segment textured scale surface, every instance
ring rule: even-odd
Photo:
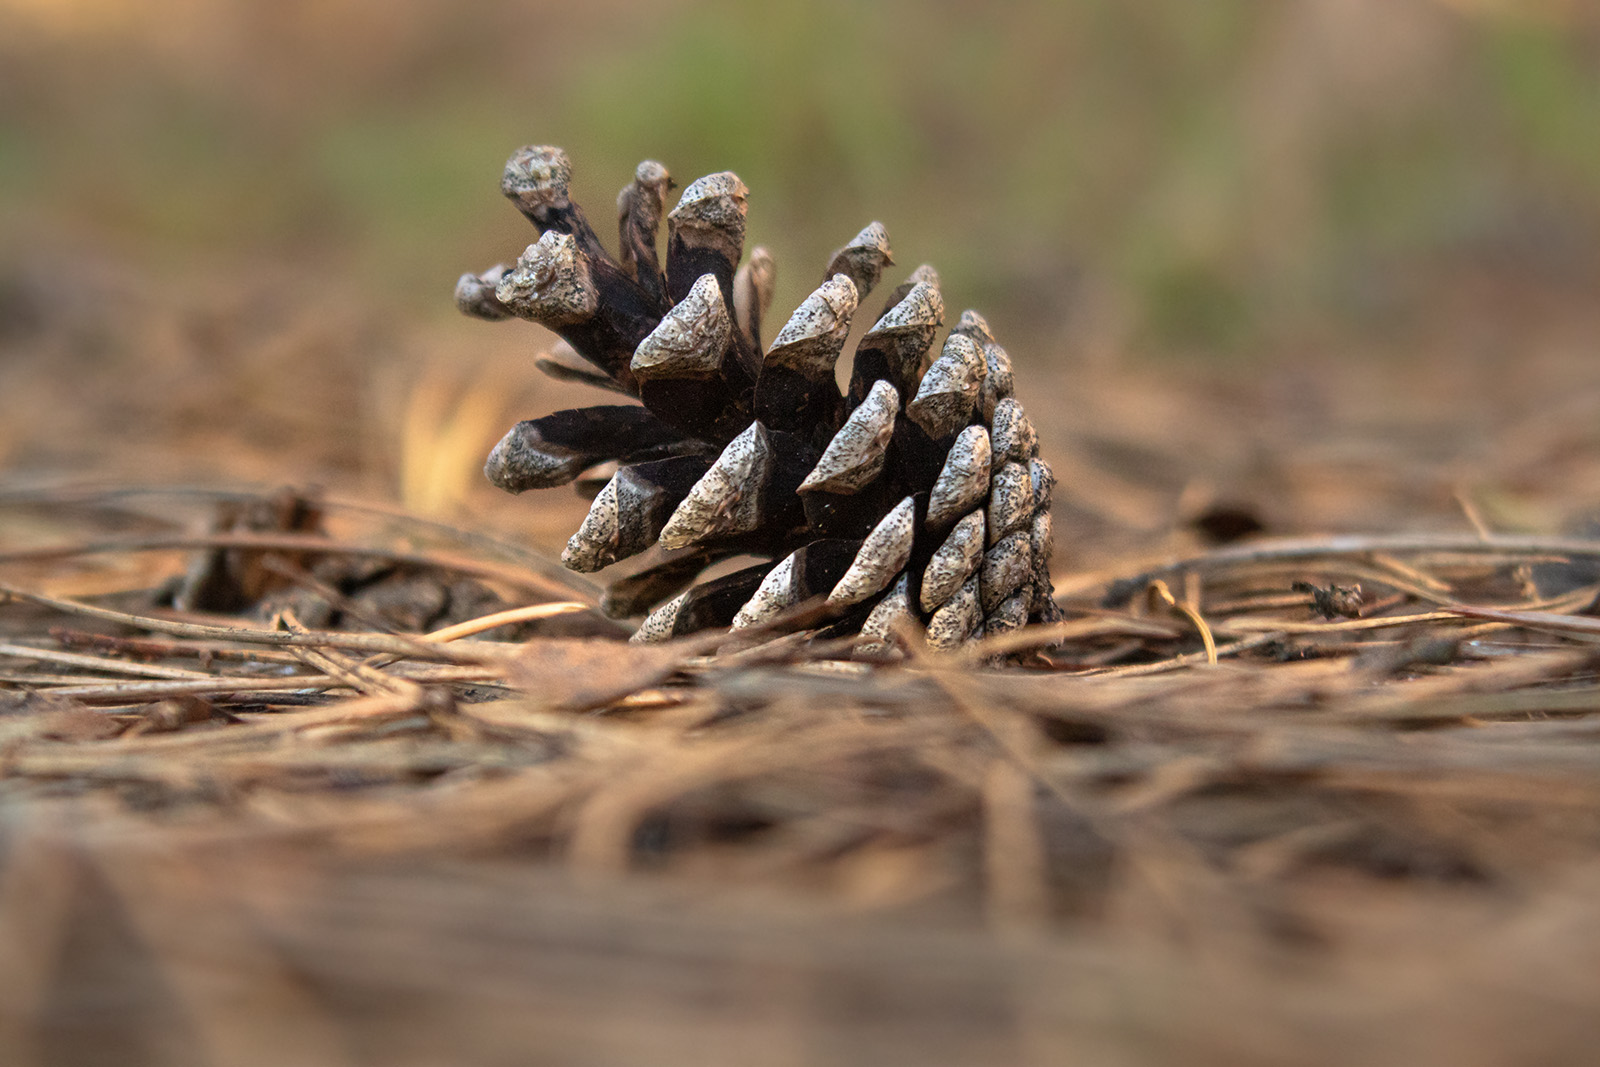
[[[866,301],[893,261],[884,225],[873,221],[832,257],[817,286],[763,347],[776,268],[766,248],[744,251],[748,189],[730,172],[691,182],[669,213],[664,200],[673,181],[662,163],[644,161],[618,197],[619,255],[612,258],[569,193],[572,165],[559,148],[530,145],[508,160],[501,189],[541,233],[513,264],[461,276],[455,298],[463,313],[487,320],[525,318],[552,329],[593,371],[544,357],[535,364],[553,377],[595,385],[637,401],[555,412],[514,426],[487,459],[486,476],[510,493],[567,484],[601,464],[618,463],[562,557],[574,570],[593,571],[639,555],[644,565],[611,586],[603,606],[616,616],[645,615],[634,640],[659,641],[710,628],[768,625],[799,604],[819,604],[804,623],[830,634],[858,634],[858,652],[885,651],[897,625],[919,621],[933,647],[951,648],[980,636],[1058,617],[1049,575],[1053,473],[1038,453],[1038,435],[1014,396],[1011,361],[980,314],[967,310],[938,345],[946,314],[937,272],[921,265],[867,318]],[[739,555],[763,562],[695,585],[705,568]],[[853,325],[865,325],[842,390],[836,368]],[[668,228],[664,263],[658,246],[663,218]]]

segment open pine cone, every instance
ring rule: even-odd
[[[1037,454],[1037,434],[1012,394],[1011,363],[981,315],[967,310],[939,348],[932,343],[945,318],[937,274],[923,265],[893,291],[856,350],[847,392],[836,384],[835,366],[860,303],[892,262],[885,227],[874,221],[834,255],[817,287],[764,350],[760,331],[773,294],[774,262],[760,247],[742,264],[748,189],[729,171],[691,182],[669,215],[665,271],[657,258],[657,236],[671,179],[662,164],[645,161],[619,197],[620,256],[613,260],[569,194],[570,164],[560,148],[521,148],[507,163],[501,189],[542,233],[514,265],[462,276],[455,293],[460,310],[483,319],[528,318],[557,332],[595,371],[541,358],[539,366],[554,377],[590,382],[641,402],[566,410],[517,424],[494,449],[484,471],[496,485],[513,493],[571,483],[598,464],[619,463],[562,555],[567,567],[590,572],[651,549],[652,565],[610,586],[603,608],[617,618],[649,612],[634,640],[657,641],[713,627],[743,628],[767,622],[801,601],[826,597],[822,624],[830,634],[861,633],[860,649],[883,648],[892,625],[904,617],[925,621],[929,643],[939,648],[1057,616],[1049,574],[1053,475]],[[740,554],[766,561],[691,587],[703,569]]]

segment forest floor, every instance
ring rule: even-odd
[[[1068,622],[939,657],[908,636],[897,659],[850,664],[831,646],[696,639],[643,650],[593,610],[597,588],[552,562],[585,505],[564,492],[507,499],[477,481],[483,450],[512,420],[566,405],[578,390],[531,381],[529,338],[465,323],[394,323],[353,295],[271,274],[166,280],[64,261],[10,266],[0,292],[0,910],[0,1062],[20,1064],[861,1063],[1509,1064],[1587,1062],[1600,1041],[1600,556],[1599,306],[1468,269],[1440,278],[1426,319],[1379,342],[1303,339],[1271,360],[1215,365],[1030,360],[1017,342],[1019,388],[1058,475],[1056,585]]]

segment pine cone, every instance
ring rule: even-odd
[[[773,292],[774,263],[765,248],[754,248],[742,266],[747,189],[733,173],[714,174],[690,183],[669,215],[665,270],[657,258],[657,235],[671,181],[662,164],[645,161],[619,197],[620,257],[612,259],[569,194],[570,163],[557,147],[527,147],[508,161],[501,189],[542,233],[514,265],[462,276],[455,293],[461,311],[485,319],[528,318],[554,330],[593,370],[542,358],[538,365],[552,376],[601,386],[642,402],[561,411],[516,425],[491,453],[484,470],[494,484],[513,493],[574,482],[596,465],[618,463],[562,557],[575,570],[591,572],[650,549],[651,565],[611,586],[602,607],[617,618],[649,612],[634,640],[657,641],[713,627],[744,628],[769,621],[800,602],[823,596],[825,633],[861,633],[858,649],[882,649],[897,618],[925,620],[929,643],[940,648],[1058,616],[1049,577],[1052,471],[1037,455],[1037,435],[1012,392],[1011,362],[979,314],[967,310],[937,350],[932,343],[945,318],[937,274],[923,265],[894,290],[856,349],[847,392],[838,387],[834,369],[859,305],[892,262],[885,227],[874,221],[834,255],[820,283],[762,352],[761,329]],[[768,560],[682,591],[708,566],[739,554]]]

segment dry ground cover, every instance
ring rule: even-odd
[[[517,376],[527,351],[489,349],[462,400],[433,369],[484,335],[440,327],[400,342],[365,321],[358,304],[264,277],[231,305],[210,291],[180,301],[105,278],[66,292],[21,270],[8,279],[8,476],[0,497],[0,1029],[5,1063],[1568,1063],[1600,1045],[1600,654],[1600,546],[1583,524],[1600,484],[1596,324],[1580,300],[1552,308],[1485,275],[1453,278],[1403,364],[1377,352],[1208,371],[1085,365],[1023,375],[1058,472],[1056,584],[1067,620],[937,656],[906,631],[895,655],[853,663],[839,646],[762,633],[639,648],[593,610],[597,589],[549,562],[584,505],[562,493],[500,501],[474,484],[475,457],[504,421],[480,395]],[[1459,356],[1514,336],[1519,361]],[[459,509],[448,523],[416,512],[441,502]]]

